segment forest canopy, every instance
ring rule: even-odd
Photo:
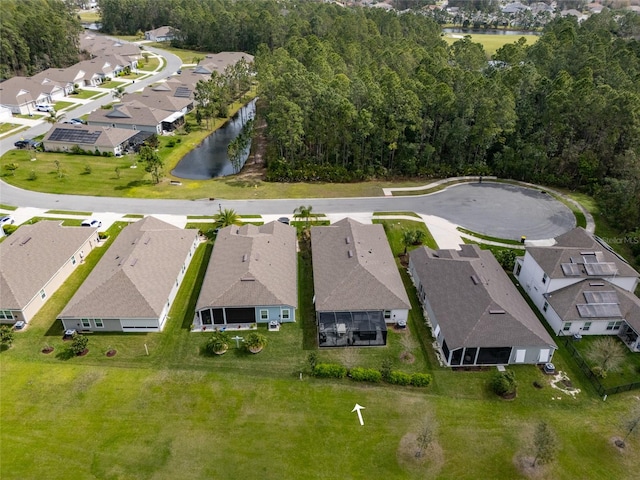
[[[82,30],[80,23],[72,9],[63,0],[2,0],[0,16],[0,80],[17,75],[31,75],[50,67],[67,67],[79,61],[79,35]]]

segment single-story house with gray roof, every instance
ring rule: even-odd
[[[144,131],[161,135],[163,131],[170,131],[184,123],[184,113],[159,109],[147,106],[138,101],[129,101],[131,102],[116,104],[110,110],[99,109],[95,110],[88,116],[87,121],[88,125],[95,126],[110,126],[115,128],[119,128]]]
[[[366,346],[386,346],[387,324],[406,325],[411,306],[383,227],[379,224],[365,225],[348,217],[329,226],[315,226],[311,228],[312,260],[319,347]]]
[[[279,222],[271,222],[261,226],[248,224],[241,226],[228,226],[218,232],[211,257],[197,302],[194,324],[199,329],[230,329],[248,328],[257,323],[276,324],[294,322],[298,303],[297,286],[297,237],[295,228]]]
[[[173,27],[169,26],[162,26],[155,29],[151,30],[145,32],[145,40],[156,42],[165,42],[173,40],[177,31]]]
[[[461,250],[434,250],[424,247],[416,249],[409,254],[409,270],[438,346],[444,364],[452,367],[486,365],[533,364],[550,362],[557,347],[554,341],[507,276],[490,251],[481,249],[475,245],[461,245]]]
[[[22,225],[0,244],[0,323],[13,323],[23,321],[28,323],[55,291],[60,287],[82,262],[84,257],[99,243],[97,228],[64,226],[58,221],[43,220],[31,225]]]
[[[48,131],[43,140],[43,146],[45,151],[72,151],[76,147],[89,152],[109,153],[115,155],[120,155],[125,151],[138,132],[133,130],[109,127],[67,124],[56,124]]]
[[[58,317],[65,328],[81,331],[161,332],[168,318],[168,314],[195,251],[200,242],[197,229],[182,229],[150,216],[124,228]]]

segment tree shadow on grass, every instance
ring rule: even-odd
[[[144,186],[153,185],[152,181],[146,180],[135,180],[130,182],[125,185],[119,185],[114,187],[114,190],[117,191],[127,190],[133,188]]]
[[[60,352],[56,353],[55,357],[60,360],[69,360],[72,358],[76,357],[75,353],[69,348],[63,348]]]

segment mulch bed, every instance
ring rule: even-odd
[[[106,351],[106,356],[108,357],[112,357],[116,355],[117,351],[113,349]]]
[[[83,351],[76,355],[79,356],[84,356],[88,354],[89,350],[90,349],[84,349]]]
[[[46,347],[41,350],[41,353],[45,354],[49,354],[54,351],[54,347]]]

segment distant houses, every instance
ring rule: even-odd
[[[177,31],[169,26],[161,26],[161,27],[151,30],[144,32],[145,40],[155,42],[167,42],[173,40]]]

